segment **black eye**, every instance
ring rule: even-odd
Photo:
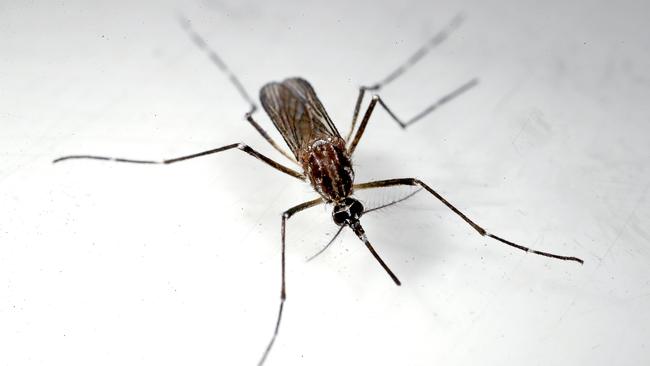
[[[350,213],[351,211],[352,216],[357,217],[357,218],[360,217],[364,210],[364,208],[362,204],[358,201],[355,200],[352,204],[350,208]]]
[[[334,223],[340,226],[344,225],[349,218],[348,212],[344,211],[334,211],[332,215]]]

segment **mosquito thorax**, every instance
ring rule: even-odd
[[[345,142],[342,138],[336,137],[329,137],[327,138],[315,139],[304,148],[299,155],[299,159],[305,173],[314,189],[328,202],[339,202],[343,200],[351,194],[354,180],[354,172],[352,168],[352,164],[346,150]]]
[[[348,225],[352,223],[357,222],[363,213],[364,209],[363,205],[357,200],[355,198],[347,197],[340,202],[336,203],[333,210],[332,217],[334,222],[339,226]]]

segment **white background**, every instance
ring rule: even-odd
[[[288,296],[282,328],[267,365],[641,365],[650,363],[650,212],[648,200],[650,151],[650,52],[647,2],[527,1],[396,2],[392,4],[300,1],[295,3],[225,1],[176,5],[158,3],[2,2],[0,15],[0,365],[255,365],[270,336],[278,307],[280,268],[280,213],[287,208],[315,196],[308,185],[282,175],[237,151],[169,166],[144,166],[80,160],[51,165],[56,156],[83,153],[150,159],[168,158],[242,141],[284,162],[241,117],[247,106],[217,68],[189,40],[176,21],[175,11],[182,11],[231,66],[254,96],[264,83],[299,74],[311,81],[342,132],[347,130],[358,85],[380,80],[461,10],[468,16],[465,25],[447,41],[381,95],[405,118],[472,77],[480,78],[480,85],[404,132],[379,109],[354,157],[358,181],[417,175],[490,231],[534,248],[584,258],[584,266],[523,253],[480,236],[433,198],[421,193],[401,204],[363,218],[370,239],[404,284],[395,287],[357,239],[347,234],[319,259],[306,264],[305,259],[325,244],[335,230],[328,207],[314,208],[295,217],[288,225]],[[362,197],[367,204],[400,198],[402,190]],[[270,121],[260,112],[258,119],[271,131]]]

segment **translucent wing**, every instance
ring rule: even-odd
[[[280,83],[276,82],[267,83],[260,91],[260,99],[263,107],[291,150],[298,160],[299,150],[315,139],[331,137],[340,137],[339,133],[324,108],[311,85],[302,78],[289,78]]]

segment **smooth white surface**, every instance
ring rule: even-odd
[[[647,2],[540,2],[528,1],[401,2],[393,4],[329,2],[201,2],[193,5],[129,4],[3,3],[0,16],[0,365],[190,365],[255,365],[269,338],[279,302],[279,216],[284,209],[313,197],[310,188],[235,151],[171,166],[144,166],[86,161],[51,164],[52,159],[65,154],[88,153],[147,159],[168,158],[242,141],[277,159],[282,160],[241,118],[246,106],[225,78],[194,46],[176,23],[174,12],[181,9],[234,70],[254,96],[265,82],[299,74],[311,81],[342,132],[347,129],[358,85],[380,80],[459,11],[467,13],[467,23],[443,45],[381,94],[400,116],[409,116],[471,77],[480,77],[480,86],[403,132],[382,111],[378,111],[355,155],[357,181],[415,175],[429,183],[472,218],[492,232],[539,249],[584,258],[585,266],[555,261],[517,251],[480,236],[440,204],[423,193],[397,206],[363,218],[368,236],[405,285],[396,288],[359,242],[350,234],[314,262],[304,263],[334,232],[328,208],[316,208],[295,217],[288,226],[288,296],[282,330],[267,365],[641,365],[650,363],[650,233],[648,229],[650,52]],[[363,198],[380,202],[400,197],[395,191]],[[260,112],[258,119],[271,131],[269,120]]]

